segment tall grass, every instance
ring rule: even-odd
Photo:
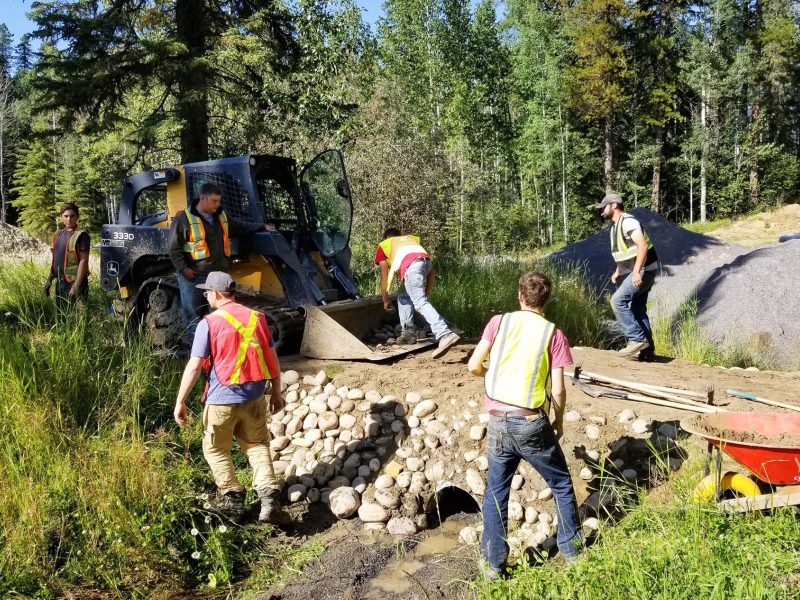
[[[693,299],[681,305],[674,320],[663,315],[653,321],[653,332],[655,344],[659,354],[678,358],[699,364],[733,366],[745,368],[753,366],[762,369],[775,368],[777,364],[774,349],[756,339],[745,342],[737,340],[729,340],[720,345],[711,342],[702,332],[697,322],[697,300]]]
[[[0,598],[14,593],[52,598],[72,588],[101,588],[125,597],[145,596],[152,587],[188,587],[229,583],[241,565],[257,555],[269,529],[236,527],[222,522],[204,508],[204,495],[214,487],[200,451],[201,420],[180,434],[170,419],[182,363],[163,361],[146,346],[135,342],[122,345],[122,325],[106,316],[107,298],[97,289],[86,304],[60,310],[40,292],[45,272],[31,265],[0,268],[0,402],[0,555]]]
[[[480,598],[527,599],[531,598],[568,599],[628,600],[632,598],[673,600],[796,599],[800,583],[800,520],[791,508],[776,511],[772,514],[727,515],[719,512],[713,504],[695,505],[690,499],[691,487],[698,479],[697,469],[689,468],[675,483],[679,493],[665,504],[646,502],[635,508],[615,526],[602,528],[595,544],[587,550],[583,561],[565,567],[564,562],[554,561],[540,567],[520,568],[510,580],[493,584],[477,583]]]
[[[543,261],[508,260],[504,259],[489,260],[467,259],[435,260],[436,281],[431,294],[431,301],[444,317],[469,336],[479,336],[492,315],[520,309],[517,299],[518,281],[522,273],[535,269],[545,271],[553,282],[552,297],[545,309],[545,316],[563,330],[573,345],[603,346],[605,339],[604,320],[613,316],[607,304],[602,303],[599,295],[586,283],[579,267],[559,266]],[[359,279],[363,291],[368,294],[379,293],[376,269],[362,275]]]

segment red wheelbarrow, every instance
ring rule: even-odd
[[[773,493],[763,494],[757,482],[741,473],[735,472],[722,473],[720,468],[700,482],[694,491],[694,500],[703,501],[717,497],[723,492],[729,491],[740,496],[717,503],[720,509],[739,512],[768,509],[780,506],[800,506],[800,414],[749,412],[725,412],[699,415],[680,423],[683,429],[709,441],[709,451],[714,447],[723,452],[749,471],[755,478],[774,489]]]

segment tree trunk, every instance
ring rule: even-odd
[[[184,163],[207,160],[209,156],[208,76],[208,70],[204,62],[208,32],[206,13],[203,0],[177,0],[175,7],[177,36],[178,40],[186,46],[186,52],[177,68],[181,71],[178,78],[179,96],[177,103],[177,113],[181,123],[180,142],[182,159]]]
[[[706,174],[707,148],[707,114],[708,102],[706,90],[704,86],[701,90],[701,111],[700,115],[701,125],[701,145],[700,168],[700,223],[706,223],[707,219],[707,178]]]
[[[749,175],[750,191],[750,202],[751,206],[755,206],[759,203],[760,199],[759,166],[758,161],[758,153],[757,149],[761,142],[760,135],[760,93],[756,92],[752,107],[752,135],[751,154]]]
[[[750,206],[756,206],[760,200],[760,193],[758,149],[762,142],[761,119],[761,99],[763,83],[760,69],[756,68],[755,72],[756,76],[753,85],[752,95],[751,146],[750,150],[751,156],[749,163],[750,197]],[[754,54],[756,61],[763,60],[762,54],[763,50],[762,37],[764,33],[764,26],[761,0],[754,0],[752,4],[753,12],[752,37]]]
[[[613,146],[612,125],[612,121],[611,117],[608,117],[605,122],[604,135],[604,180],[606,193],[611,193],[613,190]]]
[[[464,163],[465,159],[462,153],[460,160],[460,190],[459,223],[458,252],[461,253],[463,249],[464,214],[465,210],[465,182]]]
[[[651,210],[656,213],[661,213],[661,186],[660,188],[663,157],[662,158],[663,149],[663,139],[664,133],[662,128],[658,128],[656,135],[657,152],[655,162],[653,166],[651,200]]]
[[[562,207],[562,211],[564,234],[564,239],[565,243],[569,243],[569,223],[568,216],[566,170],[567,172],[566,161],[567,137],[568,134],[567,125],[562,122],[562,114],[560,105],[558,110],[559,116],[561,135],[561,185]]]
[[[689,220],[690,224],[694,223],[693,222],[693,216],[694,194],[693,166],[691,162],[688,169],[689,171],[689,211],[690,209]]]

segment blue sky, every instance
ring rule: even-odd
[[[14,37],[15,43],[18,42],[21,36],[33,30],[33,24],[25,18],[25,13],[30,10],[31,6],[32,0],[0,0],[0,22],[5,23]]]
[[[33,30],[33,24],[26,18],[25,13],[30,10],[31,6],[32,0],[0,0],[0,21],[6,24],[14,37],[14,41],[18,42],[21,36]],[[374,26],[375,23],[382,12],[382,8],[383,0],[356,0],[357,4],[363,8],[365,21]]]

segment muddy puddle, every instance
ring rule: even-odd
[[[449,519],[435,529],[430,531],[428,535],[407,552],[399,554],[388,563],[372,580],[362,597],[366,600],[384,600],[392,595],[404,596],[422,584],[414,575],[436,560],[437,556],[447,555],[456,550],[459,546],[458,536],[461,529],[473,523],[475,519]]]

